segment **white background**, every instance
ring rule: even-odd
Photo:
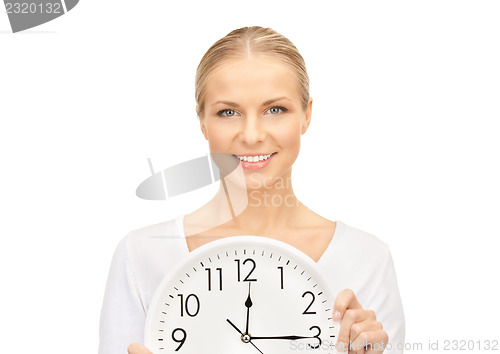
[[[498,249],[500,205],[500,103],[500,4],[496,1],[352,1],[348,2],[264,1],[81,1],[72,11],[50,23],[12,35],[6,14],[0,12],[0,208],[0,240],[2,352],[96,353],[100,310],[109,265],[116,245],[129,231],[197,209],[216,189],[211,187],[166,201],[146,201],[135,197],[136,186],[150,174],[147,158],[151,158],[156,171],[208,153],[208,146],[200,131],[195,113],[194,74],[202,55],[215,41],[237,27],[256,25],[273,28],[293,41],[306,60],[314,102],[311,127],[303,137],[301,153],[293,168],[294,188],[300,200],[320,215],[368,231],[389,244],[394,258],[406,319],[407,343],[424,343],[424,352],[429,341],[499,339]]]

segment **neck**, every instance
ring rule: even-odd
[[[231,179],[226,178],[221,181],[217,194],[208,204],[212,204],[213,210],[220,211],[230,208],[231,213],[231,217],[224,223],[225,227],[254,235],[263,235],[271,233],[274,230],[286,228],[298,213],[304,206],[296,197],[293,191],[291,180],[291,170],[287,175],[281,176],[272,182],[268,181],[265,183],[251,183],[252,179],[247,177],[247,186],[239,186],[231,181]]]

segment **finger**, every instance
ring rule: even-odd
[[[336,322],[340,321],[343,317],[344,314],[347,309],[362,309],[361,305],[357,299],[354,293],[351,289],[343,289],[337,296],[334,303],[333,314],[333,320]]]
[[[349,341],[353,339],[350,335],[352,326],[356,323],[365,321],[366,320],[375,320],[375,315],[372,310],[356,309],[349,309],[346,310],[340,325],[340,328],[338,334],[338,338],[337,342],[339,351],[349,345]]]
[[[364,351],[362,353],[368,354],[372,354],[383,353],[384,350],[388,342],[388,334],[382,329],[378,329],[376,330],[368,331],[364,331],[353,341],[356,345],[355,349],[362,347],[364,347]]]
[[[359,337],[359,336],[362,332],[373,331],[381,329],[383,329],[383,326],[381,322],[376,321],[371,318],[369,318],[365,320],[360,322],[355,322],[355,323],[351,325],[350,335],[351,341],[352,341]]]
[[[127,350],[128,352],[128,354],[153,354],[153,353],[143,346],[137,343],[133,343],[131,344],[130,344]]]
[[[361,347],[356,350],[353,349],[355,349],[355,345],[353,345],[351,351],[350,349],[348,354],[366,354],[365,349],[364,347]]]
[[[354,323],[351,327],[350,336],[350,348],[353,353],[360,354],[364,354],[367,343],[362,341],[362,337],[359,336],[364,332],[367,332],[381,330],[383,327],[381,322],[376,321],[371,318],[369,318],[363,321]]]

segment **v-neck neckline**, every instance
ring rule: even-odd
[[[335,230],[331,239],[328,245],[319,259],[316,264],[323,263],[323,260],[327,257],[329,253],[331,253],[335,243],[337,243],[337,238],[344,226],[341,221],[336,220],[335,223],[336,223]],[[187,238],[185,234],[184,224],[185,214],[180,214],[176,219],[178,229],[180,233],[182,238],[182,242],[185,254],[189,254],[190,252],[187,242]],[[230,237],[232,236],[227,236]]]

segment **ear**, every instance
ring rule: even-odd
[[[204,135],[205,139],[208,140],[207,131],[207,130],[204,118],[203,118],[198,115],[198,120],[199,118],[200,123],[200,127],[203,135]],[[198,114],[198,110],[196,106],[196,113]]]
[[[202,121],[201,119],[200,124],[201,130],[206,140],[208,141],[207,132],[207,130],[203,119]]]
[[[305,133],[307,130],[310,124],[312,112],[312,104],[313,100],[310,96],[308,103],[307,109],[305,113],[305,119],[302,124],[301,129],[301,135]]]

